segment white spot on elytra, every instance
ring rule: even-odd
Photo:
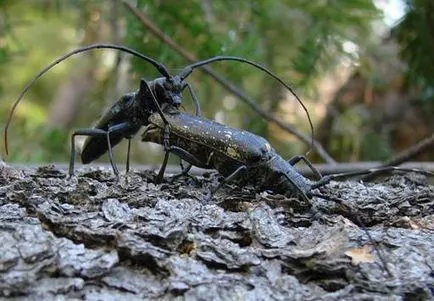
[[[271,145],[268,143],[266,143],[265,146],[267,150],[267,151],[271,151]]]

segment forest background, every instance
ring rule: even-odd
[[[259,0],[243,1],[221,0],[160,1],[78,0],[71,1],[50,0],[14,1],[0,0],[0,126],[4,127],[11,105],[29,80],[57,57],[74,48],[97,43],[121,44],[137,50],[165,64],[173,74],[189,63],[180,53],[180,49],[198,60],[218,55],[239,56],[262,64],[278,75],[295,90],[308,108],[315,126],[315,138],[323,146],[328,159],[315,153],[311,157],[315,162],[384,161],[434,133],[434,66],[431,55],[434,49],[434,2],[429,0],[316,0]],[[159,76],[152,66],[129,56],[110,50],[94,50],[63,62],[35,83],[18,108],[10,127],[10,155],[5,160],[15,162],[67,162],[70,151],[69,138],[73,129],[90,127],[105,109],[124,94],[137,90],[140,78],[153,79]],[[310,128],[303,110],[281,85],[257,69],[235,62],[220,62],[211,65],[212,69],[243,91],[255,104],[249,105],[198,69],[188,79],[198,96],[204,116],[235,127],[245,129],[267,138],[284,158],[307,152],[308,145],[284,129],[290,127],[306,137],[310,137]],[[132,149],[133,161],[143,163],[161,162],[161,148],[144,143],[137,136]],[[125,160],[126,142],[115,148],[116,162]],[[271,113],[279,123],[262,118],[254,109]],[[183,104],[186,111],[193,112],[192,100],[186,94]],[[434,153],[427,151],[414,159],[434,160]],[[169,38],[176,47],[168,45],[164,38]],[[135,7],[142,18],[131,12]],[[108,160],[105,155],[100,161]]]

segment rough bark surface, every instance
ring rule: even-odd
[[[413,174],[396,175],[376,184],[356,182],[334,182],[321,189],[321,193],[341,199],[341,204],[314,198],[310,205],[270,192],[259,192],[248,186],[243,189],[228,184],[211,200],[206,198],[208,188],[220,179],[215,173],[194,177],[166,178],[164,183],[155,186],[152,181],[154,174],[149,171],[134,172],[123,176],[117,183],[109,170],[83,170],[70,180],[63,170],[50,166],[33,169],[20,169],[2,166],[0,172],[0,298],[10,300],[58,300],[80,298],[88,300],[376,300],[422,300],[434,298],[434,186],[429,185],[425,177]],[[386,262],[390,275],[385,270],[365,232],[356,216],[365,224]]]

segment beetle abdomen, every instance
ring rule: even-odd
[[[97,130],[108,131],[110,127],[116,125],[127,122],[131,119],[133,112],[133,104],[136,93],[130,93],[123,96],[107,110],[95,124],[93,129]],[[82,148],[81,157],[83,164],[90,163],[98,158],[108,151],[107,137],[100,133],[97,135],[88,135]],[[132,129],[128,129],[127,131],[121,131],[110,133],[110,143],[113,148],[116,145],[124,138],[134,134],[140,129],[140,124]]]
[[[92,139],[86,139],[86,140],[81,153],[81,160],[83,164],[87,164],[99,158],[108,151],[108,146],[106,137],[89,137]],[[110,143],[112,147],[116,146],[123,138],[123,135],[119,134],[111,134],[110,137]]]

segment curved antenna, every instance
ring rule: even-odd
[[[380,248],[374,240],[370,232],[365,225],[361,219],[359,215],[360,215],[358,211],[350,205],[345,202],[341,199],[321,194],[317,193],[311,193],[310,191],[309,196],[312,197],[317,197],[325,200],[334,202],[343,206],[348,210],[352,217],[354,217],[359,227],[364,231],[373,247],[377,255],[381,262],[381,264],[384,269],[388,274],[388,275],[392,277],[392,275],[388,267],[387,262],[383,253]]]
[[[418,169],[407,168],[403,167],[387,166],[388,167],[383,167],[354,171],[332,174],[324,176],[319,180],[311,185],[311,189],[315,189],[323,186],[329,183],[330,181],[345,178],[356,176],[370,175],[374,175],[393,171],[410,172],[419,173],[417,174],[422,174],[429,177],[434,177],[434,172],[426,170]]]
[[[162,64],[153,59],[142,54],[134,50],[124,46],[109,44],[94,44],[84,47],[75,49],[58,58],[42,70],[33,78],[29,81],[16,100],[13,105],[9,113],[4,130],[4,143],[5,147],[6,155],[8,155],[8,131],[9,125],[11,121],[15,110],[17,106],[25,94],[30,88],[34,82],[44,75],[49,70],[61,62],[74,55],[94,49],[113,49],[128,53],[132,55],[140,58],[152,64],[162,75],[168,79],[172,78],[166,67]]]
[[[302,107],[305,112],[308,119],[311,131],[311,150],[314,143],[314,130],[310,115],[306,107],[301,100],[297,95],[294,90],[290,87],[284,82],[279,77],[269,70],[261,65],[243,58],[230,56],[217,56],[208,59],[191,64],[185,67],[178,75],[182,81],[190,75],[193,71],[196,68],[213,62],[227,60],[232,61],[236,61],[249,64],[261,70],[269,75],[281,83],[284,87],[288,89]],[[309,149],[308,153],[311,151]]]

